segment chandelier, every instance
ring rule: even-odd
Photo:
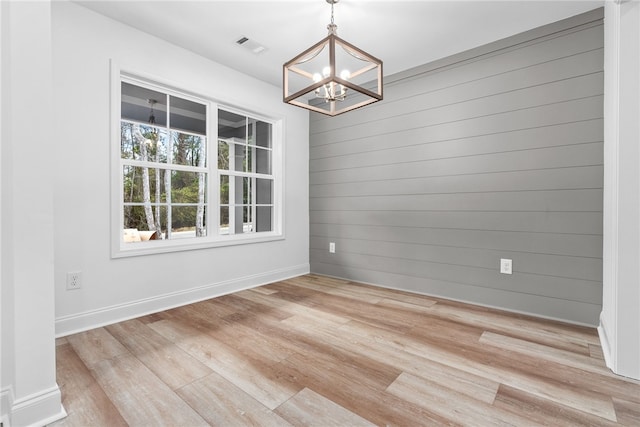
[[[341,114],[381,100],[383,91],[382,61],[367,53],[337,36],[337,26],[334,22],[334,6],[340,0],[326,0],[331,6],[331,20],[327,27],[329,35],[283,65],[283,102],[331,116]]]

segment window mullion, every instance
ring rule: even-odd
[[[230,143],[228,148],[229,152],[229,174],[228,179],[229,183],[228,196],[228,227],[229,229],[228,234],[232,235],[235,234],[235,168],[235,152],[236,144]]]
[[[165,170],[165,195],[167,208],[166,209],[166,238],[171,240],[172,234],[172,194],[171,190],[172,186],[172,170]],[[173,150],[173,143],[174,133],[171,128],[171,97],[166,94],[167,116],[167,122],[166,122],[168,138],[167,145],[167,165],[173,165],[173,160],[172,156]]]

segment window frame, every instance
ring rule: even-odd
[[[212,248],[218,247],[266,242],[284,239],[283,215],[284,211],[284,180],[283,173],[284,159],[283,118],[270,116],[222,102],[206,95],[198,95],[187,87],[179,88],[163,79],[136,71],[126,70],[111,60],[111,78],[110,157],[111,199],[110,210],[111,218],[110,237],[112,258],[116,258]],[[207,236],[198,237],[125,243],[123,238],[124,220],[123,160],[121,156],[121,82],[125,82],[204,104],[206,108],[207,127],[206,132],[206,185],[207,189],[205,219],[207,226]],[[272,194],[272,230],[237,234],[220,234],[220,180],[221,172],[218,168],[218,110],[225,110],[267,123],[271,124],[271,161],[273,185]]]

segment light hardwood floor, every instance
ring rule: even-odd
[[[68,417],[53,426],[245,426],[361,426],[514,425],[583,426],[640,425],[640,383],[611,374],[605,366],[595,329],[568,325],[489,309],[313,275],[308,275],[73,335],[57,340],[57,375]]]

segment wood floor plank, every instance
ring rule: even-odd
[[[104,392],[82,360],[78,356],[69,343],[65,341],[56,347],[57,382],[61,390],[63,406],[67,412],[67,417],[50,425],[56,427],[112,426],[116,427],[128,425],[117,408]]]
[[[591,344],[589,344],[589,355],[593,358],[598,359],[604,361],[604,354],[601,345]]]
[[[591,426],[610,427],[620,425],[616,422],[599,417],[531,394],[502,384],[499,389],[494,402],[494,406],[516,413],[520,414],[530,420],[530,424],[534,425],[555,426],[559,427],[564,426]]]
[[[96,363],[92,369],[93,375],[106,393],[119,409],[123,417],[130,426],[175,426],[179,425],[198,426],[207,426],[206,421],[201,417],[140,361],[129,353]]]
[[[288,357],[293,351],[290,346],[282,343],[281,341],[272,339],[272,337],[265,335],[254,329],[245,326],[240,322],[235,321],[235,318],[226,317],[224,321],[227,326],[211,331],[210,335],[216,339],[224,342],[237,351],[248,357],[256,359],[262,359],[269,362],[278,362]]]
[[[412,316],[408,313],[400,314],[396,310],[385,307],[380,307],[375,312],[371,309],[371,305],[365,302],[354,300],[348,301],[341,297],[311,290],[304,288],[295,288],[292,284],[279,283],[276,288],[280,291],[272,296],[291,302],[295,302],[305,307],[317,309],[320,306],[324,312],[344,318],[354,318],[363,322],[372,324],[395,331],[401,331],[409,329],[422,320],[417,316]]]
[[[591,381],[586,379],[589,374],[579,369],[554,363],[548,363],[533,356],[524,355],[497,348],[483,348],[482,343],[476,344],[459,343],[455,345],[438,339],[433,340],[428,335],[422,335],[423,341],[416,345],[414,340],[408,344],[407,351],[415,351],[424,352],[426,347],[432,349],[437,348],[441,353],[439,357],[448,357],[448,363],[453,363],[459,366],[465,363],[470,372],[474,372],[478,375],[488,375],[501,383],[525,390],[537,395],[611,420],[615,420],[615,413],[608,391],[599,390]]]
[[[278,407],[276,412],[293,425],[299,426],[320,427],[341,427],[345,426],[358,427],[374,427],[374,424],[328,399],[309,389],[306,388]]]
[[[68,336],[67,339],[78,355],[89,368],[102,361],[107,360],[130,352],[104,328],[95,329]]]
[[[499,386],[497,382],[465,372],[456,369],[404,351],[399,351],[396,347],[386,345],[379,341],[361,338],[357,339],[347,334],[340,328],[336,329],[330,325],[321,325],[316,321],[311,321],[302,317],[288,319],[284,321],[290,328],[305,331],[314,336],[316,340],[322,340],[329,343],[345,352],[351,352],[378,362],[389,365],[399,370],[428,379],[433,382],[448,386],[458,392],[491,404],[494,399]],[[370,328],[375,334],[375,328],[365,324],[360,324],[364,328]]]
[[[240,292],[235,294],[236,296],[273,307],[290,313],[293,315],[297,314],[309,316],[315,318],[324,318],[333,321],[338,326],[349,321],[349,318],[342,317],[309,307],[304,306],[293,302],[277,298],[273,298],[273,295],[277,295],[277,293],[268,296],[257,293],[251,290]]]
[[[292,357],[274,366],[278,376],[288,378],[304,387],[311,388],[316,392],[337,404],[377,425],[417,426],[426,425],[447,425],[447,420],[411,402],[404,400],[384,391],[371,382],[363,378],[354,383],[346,379],[337,371],[325,371],[321,365],[309,364],[309,359],[301,357]]]
[[[270,409],[274,409],[303,388],[293,383],[283,380],[272,372],[271,365],[259,360],[251,359],[242,354],[228,345],[197,329],[177,321],[162,321],[154,323],[150,326],[159,333],[169,339],[181,336],[177,345],[220,375],[235,385]]]
[[[588,354],[588,344],[594,344],[599,345],[599,340],[597,334],[594,330],[581,327],[566,325],[534,318],[473,306],[466,306],[449,302],[433,305],[434,314],[444,319],[448,319],[474,325],[493,332],[506,333],[512,336],[567,350]]]
[[[239,297],[245,293],[241,292],[236,294],[226,295],[215,301],[230,307],[236,310],[236,313],[249,313],[255,315],[259,315],[263,317],[273,318],[277,320],[281,320],[290,316],[291,316],[291,313],[263,303],[263,301],[256,301]],[[274,290],[267,294],[256,291],[255,288],[245,292],[250,293],[257,293],[267,296],[277,292]],[[267,297],[266,300],[270,300]]]
[[[619,423],[625,426],[640,426],[640,406],[635,398],[635,401],[630,401],[625,399],[614,397],[613,401]]]
[[[385,341],[396,346],[400,350],[404,350],[465,372],[496,381],[523,390],[527,390],[531,393],[611,420],[615,420],[615,412],[610,399],[603,395],[587,391],[582,391],[568,385],[562,384],[527,374],[515,369],[496,366],[492,362],[493,355],[488,354],[481,358],[478,354],[460,353],[458,347],[450,344],[422,342],[402,336],[396,335],[380,329],[376,335],[386,337]],[[353,324],[342,326],[342,330],[347,330],[356,335],[371,336],[371,331]],[[521,363],[522,359],[516,362]]]
[[[259,287],[253,288],[254,291],[260,293],[267,295],[277,292],[277,291],[272,289],[267,286],[263,286]]]
[[[592,426],[640,425],[640,382],[614,375],[606,368],[596,330],[487,308],[315,275],[306,275],[62,338],[56,341],[58,380],[70,416],[54,425],[82,426],[141,425],[157,426],[226,425],[330,425],[439,426],[443,425]]]
[[[386,288],[382,288],[374,286],[337,279],[328,278],[311,274],[312,275],[301,276],[283,281],[296,284],[303,283],[314,283],[325,289],[330,289],[329,293],[337,295],[348,295],[357,299],[364,300],[368,300],[368,298],[384,299],[384,298],[417,305],[432,305],[436,303],[438,299],[433,299],[427,296]]]
[[[619,398],[632,400],[640,406],[640,393],[638,389],[640,382],[622,378],[614,374],[605,366],[603,361],[586,356],[573,354],[565,351],[552,348],[545,348],[538,344],[486,332],[484,333],[480,343],[489,343],[508,351],[512,351],[523,355],[532,356],[537,360],[548,361],[553,363],[544,365],[546,370],[552,372],[557,370],[559,377],[564,376],[575,384],[586,387],[592,391]],[[552,364],[562,365],[557,367]]]
[[[212,426],[253,426],[276,427],[292,427],[287,421],[269,409],[227,380],[216,373],[213,373],[178,390],[177,394],[193,408]]]
[[[198,361],[190,355],[143,323],[134,319],[105,327],[105,328],[148,368],[166,384],[174,390],[210,374],[212,370]]]
[[[588,356],[546,346],[520,339],[485,331],[480,338],[480,343],[495,346],[507,350],[540,358],[549,361],[562,364],[598,374],[613,377],[617,377],[599,360]]]
[[[403,373],[386,390],[402,399],[415,403],[441,416],[463,425],[500,426],[518,426],[527,425],[529,420],[515,413],[509,412],[463,394],[458,393],[440,384],[409,374]]]
[[[378,301],[375,304],[379,306],[402,310],[413,311],[420,313],[431,313],[431,307],[437,302],[433,301],[426,302],[422,304],[418,304],[411,302],[400,301],[395,299],[387,298],[383,298]]]
[[[246,312],[235,312],[224,317],[212,316],[206,304],[183,307],[181,316],[190,319],[189,325],[197,328],[218,340],[226,343],[234,349],[246,356],[258,360],[267,360],[273,362],[278,362],[292,353],[291,347],[277,340],[273,340],[269,335],[261,334],[259,330],[244,325],[242,321],[248,318],[257,316],[262,323],[271,318],[278,320],[284,317],[278,316],[273,317],[259,310]],[[292,316],[288,313],[284,318]],[[245,301],[239,298],[240,301]]]
[[[321,282],[314,280],[306,280],[298,278],[294,278],[283,281],[285,283],[290,283],[295,286],[339,296],[346,298],[354,299],[374,304],[380,301],[382,297],[375,295],[366,294],[361,292],[355,292],[345,283],[338,285],[333,285],[329,283]],[[277,287],[276,285],[275,290],[273,286],[270,288],[277,292]]]

